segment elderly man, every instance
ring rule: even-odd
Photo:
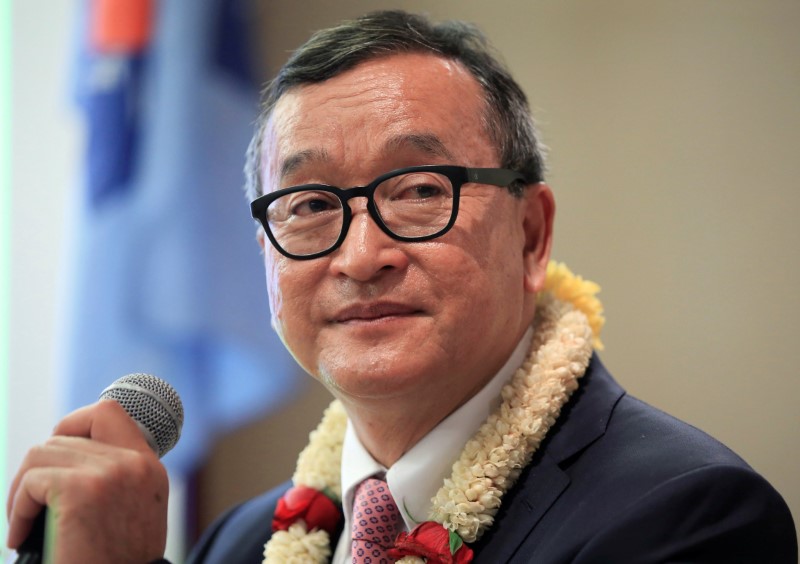
[[[791,515],[780,496],[740,458],[708,436],[626,395],[591,350],[599,323],[593,289],[561,267],[548,270],[555,205],[544,179],[542,156],[524,94],[472,27],[454,22],[438,24],[400,12],[380,12],[319,33],[294,54],[268,89],[249,157],[249,192],[264,254],[273,325],[298,362],[336,397],[301,456],[292,482],[229,511],[207,533],[189,560],[202,563],[273,562],[710,562],[714,561],[797,562],[797,547]],[[66,561],[145,562],[163,554],[165,483],[163,470],[119,409],[102,401],[64,419],[50,442],[28,457],[13,487],[11,544],[19,543],[42,503],[56,509],[56,554]],[[109,499],[107,475],[115,477],[120,498]],[[116,525],[103,516],[122,514]]]

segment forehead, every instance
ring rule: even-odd
[[[484,94],[481,87],[469,71],[457,62],[430,54],[400,54],[369,60],[348,71],[321,83],[300,86],[284,94],[276,105],[265,130],[262,158],[264,179],[267,190],[291,183],[294,177],[307,175],[310,171],[340,171],[352,175],[371,174],[402,166],[443,163],[471,166],[496,166],[496,154],[486,135]]]

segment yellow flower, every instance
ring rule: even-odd
[[[586,316],[593,334],[593,345],[596,350],[603,350],[604,347],[600,339],[600,333],[605,322],[602,304],[596,295],[601,289],[599,285],[574,274],[564,263],[558,263],[551,260],[548,264],[544,291],[550,293],[558,300],[570,303]]]

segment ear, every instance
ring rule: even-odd
[[[527,292],[534,293],[541,291],[544,286],[552,244],[553,225],[555,212],[555,202],[551,189],[543,182],[527,187],[523,196],[524,215],[523,226],[525,241],[523,252],[524,288]]]

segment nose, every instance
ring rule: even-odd
[[[342,275],[361,282],[367,282],[383,275],[387,272],[405,268],[408,264],[408,258],[403,248],[405,244],[395,240],[381,230],[368,211],[365,203],[357,204],[351,199],[352,219],[346,236],[340,247],[331,254],[330,271],[335,275]]]

